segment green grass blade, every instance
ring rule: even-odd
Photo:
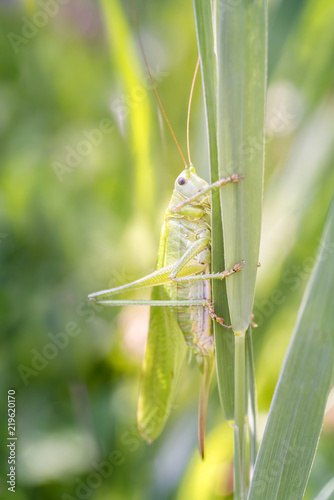
[[[225,266],[232,262],[246,260],[244,271],[226,282],[229,309],[232,325],[235,335],[235,428],[235,458],[234,462],[235,498],[241,500],[245,498],[245,482],[246,470],[244,417],[246,408],[245,401],[245,352],[246,344],[245,333],[250,323],[254,299],[256,274],[259,255],[263,190],[264,156],[264,136],[267,58],[267,0],[242,0],[236,4],[217,3],[217,109],[218,161],[219,177],[226,177],[234,173],[242,174],[246,177],[237,185],[230,185],[220,192],[221,207],[223,219]]]
[[[246,178],[237,185],[230,185],[221,191],[221,203],[223,218],[225,261],[226,266],[244,259],[247,263],[242,273],[226,282],[230,314],[234,332],[243,333],[247,330],[252,312],[259,253],[263,188],[264,144],[265,97],[266,90],[267,2],[263,0],[243,0],[232,5],[224,2],[217,5],[218,70],[218,141],[219,175],[225,177],[234,173],[244,174]]]
[[[119,78],[123,93],[122,97],[132,95],[134,90],[140,88],[145,93],[146,89],[142,86],[143,74],[139,63],[141,57],[136,48],[136,44],[121,3],[119,0],[100,0],[110,53],[112,57],[113,67]],[[149,99],[141,99],[140,106],[124,104],[122,112],[130,118],[124,122],[130,142],[133,146],[136,170],[135,178],[134,209],[141,213],[153,213],[154,197],[152,163],[150,159],[149,139],[151,132]]]
[[[334,237],[334,199],[333,199],[312,274],[301,306],[291,342],[283,366],[270,410],[267,424],[258,455],[248,500],[301,500],[307,483],[322,426],[327,396],[333,380],[334,338],[334,310],[333,306],[334,288],[334,264],[333,259]]]
[[[216,76],[216,58],[214,50],[214,36],[211,1],[194,0],[194,8],[196,29],[201,68],[202,80],[208,132],[210,167],[210,178],[211,184],[219,179],[218,166],[217,133]],[[217,374],[220,399],[225,417],[231,421],[234,417],[234,342],[233,333],[215,322],[214,331],[216,348]],[[212,272],[218,272],[224,269],[223,234],[219,191],[213,191],[212,196]],[[224,319],[226,324],[230,324],[230,318],[227,303],[226,285],[224,281],[213,280],[212,288],[216,314]]]
[[[203,2],[200,0],[194,0],[193,4],[194,8],[196,30],[201,70],[208,131],[210,162],[210,168],[211,176],[218,178],[218,163],[217,140],[216,113],[216,59],[214,51],[214,37],[212,16],[211,1]]]

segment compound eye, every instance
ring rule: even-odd
[[[178,179],[178,183],[179,185],[183,185],[186,184],[186,179],[182,177],[179,177]]]

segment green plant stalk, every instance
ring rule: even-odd
[[[247,370],[246,374],[247,380],[247,391],[248,395],[247,400],[248,427],[249,435],[249,480],[251,481],[254,469],[257,452],[257,443],[256,404],[256,393],[255,376],[252,341],[252,328],[250,325],[246,334],[246,364]]]
[[[193,0],[197,39],[201,70],[208,134],[210,169],[210,183],[216,182],[219,178],[218,165],[217,134],[217,98],[216,57],[214,49],[214,34],[211,2],[204,2],[200,0]],[[214,322],[214,331],[216,350],[216,359],[218,386],[221,405],[226,419],[232,421],[234,417],[234,339],[233,332]],[[220,195],[218,191],[212,191],[212,198],[212,272],[219,272],[225,267],[222,219],[220,203]],[[212,284],[213,299],[216,314],[224,319],[226,324],[231,324],[227,300],[226,285],[225,281],[214,280]]]
[[[235,411],[234,434],[235,438],[234,461],[234,474],[235,496],[235,500],[244,500],[246,497],[246,447],[245,410],[246,388],[246,374],[245,370],[246,362],[245,358],[246,338],[245,334],[235,335]]]

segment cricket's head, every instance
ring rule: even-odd
[[[197,175],[194,167],[190,167],[190,168],[183,170],[177,178],[175,182],[175,188],[176,192],[186,199],[195,196],[198,192],[198,191],[203,189],[207,187],[208,183]]]

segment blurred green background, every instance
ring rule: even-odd
[[[0,3],[0,59],[1,69],[0,98],[1,162],[0,177],[1,341],[1,470],[0,497],[11,498],[7,488],[7,389],[16,389],[18,452],[16,500],[122,499],[141,500],[211,500],[232,498],[232,429],[223,421],[215,381],[212,387],[209,410],[206,461],[201,462],[197,448],[197,371],[194,365],[185,366],[176,407],[161,438],[148,447],[136,431],[136,405],[148,317],[148,308],[102,309],[88,303],[86,294],[142,277],[154,268],[162,219],[175,179],[184,166],[159,110],[143,64],[129,2],[74,0],[7,1]],[[254,333],[254,342],[260,428],[261,432],[314,258],[334,184],[334,4],[329,0],[269,1],[268,110],[265,191],[261,261],[254,314],[259,327]],[[190,86],[197,58],[192,2],[136,0],[136,12],[145,50],[160,96],[184,152],[186,148],[186,116]],[[305,498],[310,499],[334,474],[334,399],[331,395],[317,455]],[[190,130],[193,161],[200,175],[208,180],[208,157],[200,80],[195,89]],[[236,2],[223,0],[228,11]]]

